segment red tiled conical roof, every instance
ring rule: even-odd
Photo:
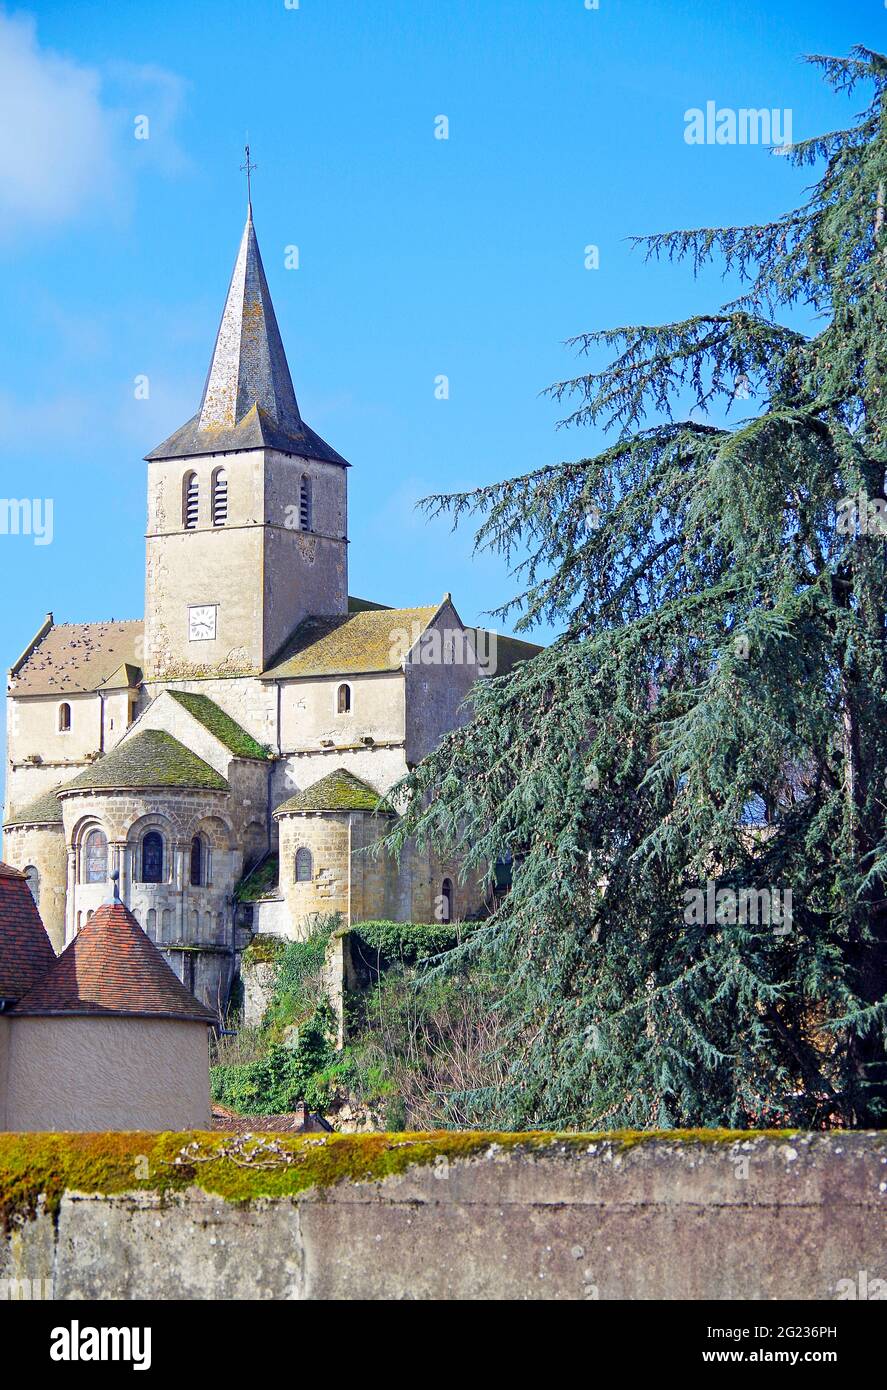
[[[215,1015],[202,1005],[183,985],[124,904],[117,900],[102,905],[51,967],[48,973],[27,993],[11,1012],[16,1015],[115,1015],[180,1019],[216,1023]]]
[[[0,999],[19,1000],[46,975],[56,960],[56,956],[44,927],[25,875],[0,861]]]

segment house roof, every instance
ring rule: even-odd
[[[338,768],[277,807],[273,813],[275,818],[284,815],[317,812],[359,811],[393,814],[392,808],[378,792],[344,768]]]
[[[237,757],[265,760],[270,756],[269,750],[256,740],[212,700],[202,694],[170,689],[166,692],[183,707]]]
[[[62,624],[51,623],[20,664],[11,672],[10,689],[14,695],[58,695],[95,692],[124,666],[131,667],[134,677],[141,678],[139,667],[144,625],[141,620]]]
[[[289,643],[262,678],[273,679],[393,671],[401,669],[404,648],[397,635],[406,630],[411,643],[426,629],[439,610],[440,605],[411,608],[389,609],[368,608],[344,615],[307,618],[300,624]]]
[[[0,863],[0,999],[19,1000],[47,973],[56,959],[25,875],[5,863]]]
[[[175,787],[228,791],[228,783],[209,765],[166,732],[149,729],[125,739],[110,752],[93,763],[59,790],[61,796],[87,789],[115,790]]]
[[[63,820],[61,804],[58,799],[59,787],[43,794],[25,805],[18,811],[12,814],[8,820],[4,822],[4,828],[26,825],[53,824],[61,825]]]
[[[122,901],[117,900],[101,905],[71,943],[10,1012],[14,1015],[87,1016],[104,1015],[191,1020],[204,1023],[216,1023],[216,1016],[201,1004],[182,984]]]
[[[267,447],[348,467],[344,459],[304,423],[300,414],[249,208],[198,413],[148,456],[150,460]]]

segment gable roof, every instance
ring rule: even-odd
[[[357,811],[394,814],[390,805],[377,791],[344,768],[338,768],[277,807],[272,814],[276,818],[282,815],[315,812]]]
[[[307,618],[299,626],[288,644],[263,677],[269,679],[395,671],[401,669],[403,645],[397,641],[397,633],[405,630],[413,641],[426,629],[441,607],[437,605],[394,609],[366,609],[343,615]]]
[[[167,689],[167,693],[184,708],[237,757],[265,760],[271,756],[270,751],[256,740],[231,717],[213,701],[203,694]]]
[[[0,863],[0,999],[19,1000],[47,973],[55,961],[56,956],[44,927],[25,875],[5,863]]]
[[[63,796],[85,789],[113,790],[176,787],[228,791],[228,783],[208,764],[170,735],[162,731],[149,729],[123,740],[110,752],[93,763],[59,790],[59,795]]]
[[[144,623],[140,620],[127,621],[61,624],[50,623],[10,674],[10,692],[15,695],[33,695],[91,693],[97,690],[124,666],[132,667],[132,674],[140,680],[139,660],[142,647]]]
[[[305,424],[301,417],[258,246],[250,207],[233,271],[198,414],[147,456],[150,460],[265,447],[346,466],[346,461]]]
[[[63,821],[61,804],[58,799],[59,787],[43,794],[25,805],[4,822],[4,828],[26,825],[56,824],[61,825]]]
[[[70,944],[11,1011],[11,1015],[104,1015],[191,1020],[204,1023],[216,1023],[216,1018],[182,984],[122,901],[102,904]]]

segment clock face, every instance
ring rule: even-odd
[[[206,606],[195,606],[189,608],[189,640],[212,640],[216,638],[217,615],[217,605],[208,605]]]

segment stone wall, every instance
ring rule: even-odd
[[[252,1174],[225,1157],[181,1171],[171,1161],[183,1140],[168,1136],[94,1136],[95,1155],[52,1139],[52,1216],[39,1201],[47,1168],[36,1166],[28,1203],[0,1243],[0,1278],[54,1279],[55,1298],[329,1299],[822,1300],[887,1298],[887,1133],[720,1136],[703,1131],[694,1136],[389,1135],[275,1136],[273,1142],[299,1160]],[[19,1192],[28,1192],[28,1136],[0,1136],[0,1190],[5,1169],[16,1172]],[[201,1151],[210,1154],[242,1137],[198,1135]],[[104,1173],[102,1193],[94,1192],[96,1171]]]
[[[3,855],[5,862],[22,871],[32,866],[36,868],[39,876],[37,901],[39,912],[56,953],[60,953],[65,943],[65,923],[67,855],[63,825],[9,826],[4,835]]]
[[[338,912],[346,926],[373,919],[432,923],[444,920],[442,890],[445,878],[451,882],[452,920],[460,920],[477,913],[483,904],[484,888],[476,874],[462,884],[456,861],[443,859],[429,848],[419,849],[412,841],[405,846],[399,859],[373,850],[378,838],[390,828],[390,818],[362,812],[284,814],[279,820],[280,888],[296,940],[307,936],[310,918]],[[295,857],[299,848],[309,849],[312,857],[312,880],[295,882]]]

